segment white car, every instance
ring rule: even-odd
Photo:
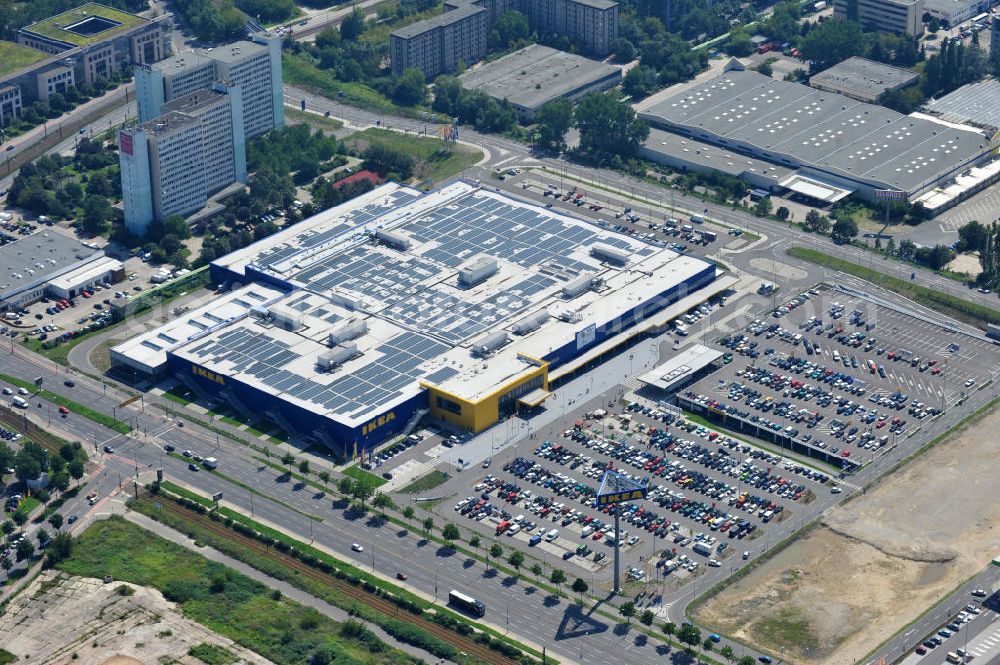
[[[352,543],[351,547],[352,551],[357,552],[363,552],[365,548],[361,545],[357,543]]]

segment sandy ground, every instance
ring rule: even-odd
[[[969,254],[960,254],[944,267],[948,270],[957,273],[965,273],[972,277],[976,277],[981,273],[982,269],[981,265],[977,256]]]
[[[270,665],[269,661],[180,616],[157,591],[135,586],[133,595],[119,595],[119,582],[107,584],[95,579],[74,577],[53,571],[46,571],[10,602],[0,617],[0,633],[4,648],[25,662],[53,665],[156,665],[162,663],[177,663],[185,665],[205,665],[200,660],[186,654],[191,647],[203,643],[217,644],[235,655],[237,664]]]
[[[699,622],[777,654],[784,645],[786,661],[834,665],[852,665],[967,578],[982,569],[1000,548],[1000,503],[990,498],[1000,496],[1000,476],[995,470],[1000,444],[994,434],[1000,426],[1000,409],[942,443],[861,497],[829,513],[819,528],[699,608]]]

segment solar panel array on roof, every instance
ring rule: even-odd
[[[299,359],[298,355],[283,342],[246,328],[239,327],[221,332],[217,337],[192,347],[190,353],[206,362],[231,364],[231,372],[253,376],[277,394],[286,393],[298,399],[318,404],[335,413],[357,417],[399,396],[403,388],[424,375],[421,364],[446,352],[449,347],[428,337],[409,331],[398,334],[368,352],[369,362],[351,373],[340,375],[328,384],[320,382],[285,369],[285,365]]]

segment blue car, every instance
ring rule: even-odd
[[[718,634],[713,633],[709,635],[709,639],[712,641],[717,643],[721,641],[721,636]]]

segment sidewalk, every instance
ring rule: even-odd
[[[301,590],[287,583],[269,576],[239,561],[208,547],[197,547],[192,539],[162,524],[134,511],[129,511],[124,514],[125,519],[166,539],[182,546],[208,559],[225,565],[271,588],[279,591],[288,598],[307,606],[314,608],[335,621],[342,622],[352,618],[361,623],[386,643],[428,663],[444,665],[452,662],[436,657],[421,649],[398,641],[374,624],[368,623],[357,617],[351,617],[347,612]]]

